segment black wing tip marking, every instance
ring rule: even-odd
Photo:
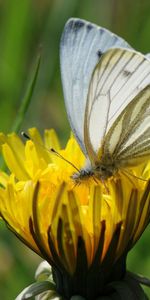
[[[87,29],[89,32],[92,28],[93,30],[94,25],[90,23],[88,23],[86,29],[87,27]]]
[[[124,47],[130,48],[131,47],[127,45],[129,44],[120,37],[113,33],[107,29],[103,27],[101,27],[95,24],[90,22],[83,19],[77,18],[71,18],[65,23],[64,33],[72,32],[76,33],[82,29],[84,27],[89,31],[93,29],[94,28],[98,30],[100,34],[101,38],[105,33],[105,35],[108,34],[108,38],[110,38],[110,35],[113,40],[113,44],[116,44],[117,42],[121,42],[121,41],[125,43]],[[150,54],[149,52],[149,56],[150,58]]]
[[[61,39],[61,46],[63,46],[66,42],[67,41],[69,36],[71,35],[69,34],[74,34],[76,35],[84,26],[88,32],[94,28],[94,27],[98,27],[96,25],[81,19],[75,18],[70,18],[65,25],[63,33]]]
[[[64,29],[63,34],[62,32],[60,47],[66,44],[66,43],[70,36],[70,32],[72,35],[74,32],[75,36],[76,34],[84,25],[85,27],[86,21],[79,19],[74,18],[70,18],[66,23]]]
[[[99,27],[99,31],[101,36],[107,31],[105,28],[101,27]]]
[[[79,19],[75,19],[71,18],[73,19],[69,19],[67,23],[66,24],[66,25],[68,29],[68,30],[72,30],[76,32],[82,28],[85,24],[85,22],[83,20]]]
[[[70,18],[67,22],[65,26],[65,27],[68,31],[71,30],[76,32],[81,29],[81,28],[85,26],[87,30],[88,31],[89,31],[94,28],[99,28],[96,24],[89,22],[83,19],[75,18]]]
[[[68,28],[74,31],[74,32],[78,32],[79,30],[85,26],[88,32],[89,31],[92,29],[93,29],[94,25],[94,24],[91,23],[83,20],[81,19],[70,19],[70,21],[68,21]]]

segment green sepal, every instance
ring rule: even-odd
[[[35,296],[40,294],[46,291],[51,290],[53,293],[53,284],[52,286],[51,282],[47,281],[41,281],[43,282],[38,282],[34,283],[27,287],[19,294],[15,300],[21,300],[32,299],[32,297],[36,297]]]
[[[142,275],[133,273],[134,272],[127,271],[127,274],[132,278],[136,280],[142,285],[149,287],[150,287],[150,279]]]
[[[112,282],[109,286],[110,287],[113,289],[112,294],[111,296],[110,294],[110,299],[115,300],[146,300],[148,299],[140,285],[137,280],[135,280],[132,278],[128,276],[126,276],[125,280]],[[100,298],[96,300],[101,300],[101,298]],[[113,292],[114,290],[114,294]]]
[[[45,292],[35,297],[35,300],[65,300],[63,298],[59,296],[56,292],[52,291],[48,291],[50,292]]]
[[[35,273],[35,277],[36,281],[42,281],[47,280],[53,282],[54,286],[55,286],[54,282],[53,281],[52,270],[51,266],[46,262],[48,261],[42,261],[39,265]]]

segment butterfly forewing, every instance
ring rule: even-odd
[[[95,67],[99,60],[101,60],[102,54],[110,48],[113,47],[131,47],[123,39],[103,28],[90,23],[80,19],[70,19],[66,24],[62,35],[60,49],[60,53],[61,71],[63,86],[66,107],[70,124],[75,135],[82,149],[85,154],[87,153],[85,146],[84,139],[84,124],[85,108],[86,104],[89,85],[92,74]]]
[[[149,109],[149,98],[147,99],[149,92],[149,87],[144,89],[150,82],[150,61],[143,55],[133,50],[128,49],[114,48],[115,49],[110,49],[102,56],[101,60],[97,65],[94,71],[90,84],[86,108],[84,130],[85,128],[85,143],[89,156],[91,160],[97,160],[98,153],[100,148],[102,149],[102,155],[105,156],[108,152],[112,154],[116,151],[121,156],[121,149],[126,150],[116,146],[125,135],[126,137],[126,144],[124,143],[124,148],[128,149],[128,146],[131,146],[132,141],[136,143],[136,137],[140,135],[140,131],[142,130],[141,136],[143,137],[145,133],[144,132],[147,128],[148,118],[145,122]],[[142,116],[140,115],[142,106],[145,105],[145,112],[144,110]],[[126,109],[131,101],[130,109]],[[131,124],[128,126],[129,120]],[[143,128],[139,123],[143,124]],[[106,136],[109,131],[108,137]],[[129,128],[130,126],[130,134],[129,132]]]

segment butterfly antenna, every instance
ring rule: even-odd
[[[49,150],[52,152],[58,157],[62,159],[72,166],[76,171],[80,173],[80,170],[70,161],[65,158],[54,149],[52,148]]]
[[[65,158],[54,149],[53,148],[49,149],[47,148],[43,145],[39,143],[34,141],[34,143],[35,143],[39,145],[45,149],[46,151],[54,153],[55,155],[69,164],[78,172],[80,173],[80,170],[70,161]],[[30,136],[23,131],[22,130],[21,134],[23,137],[29,140],[32,140],[32,138],[30,138]]]
[[[145,179],[144,179],[133,174],[126,170],[125,170],[121,173],[124,173],[126,175],[127,174],[137,179],[147,182],[149,180]]]
[[[29,140],[31,140],[31,138],[23,131],[22,130],[21,134],[23,137]]]

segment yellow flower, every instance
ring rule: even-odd
[[[34,128],[29,130],[30,139],[24,145],[20,138],[14,133],[7,136],[0,134],[0,145],[3,156],[10,171],[9,175],[4,172],[0,171],[0,214],[12,231],[29,247],[43,258],[52,266],[54,279],[58,293],[67,299],[75,294],[79,294],[90,300],[103,293],[106,285],[115,280],[119,280],[125,277],[126,271],[125,265],[127,253],[137,241],[149,222],[150,214],[150,183],[148,179],[150,175],[150,165],[141,165],[130,171],[131,175],[119,174],[112,178],[108,179],[106,183],[96,182],[91,178],[76,186],[70,176],[76,171],[71,165],[47,149],[53,148],[65,158],[74,164],[79,170],[84,164],[85,158],[73,136],[69,140],[64,150],[61,150],[56,134],[53,130],[46,130],[43,141],[38,131]]]

